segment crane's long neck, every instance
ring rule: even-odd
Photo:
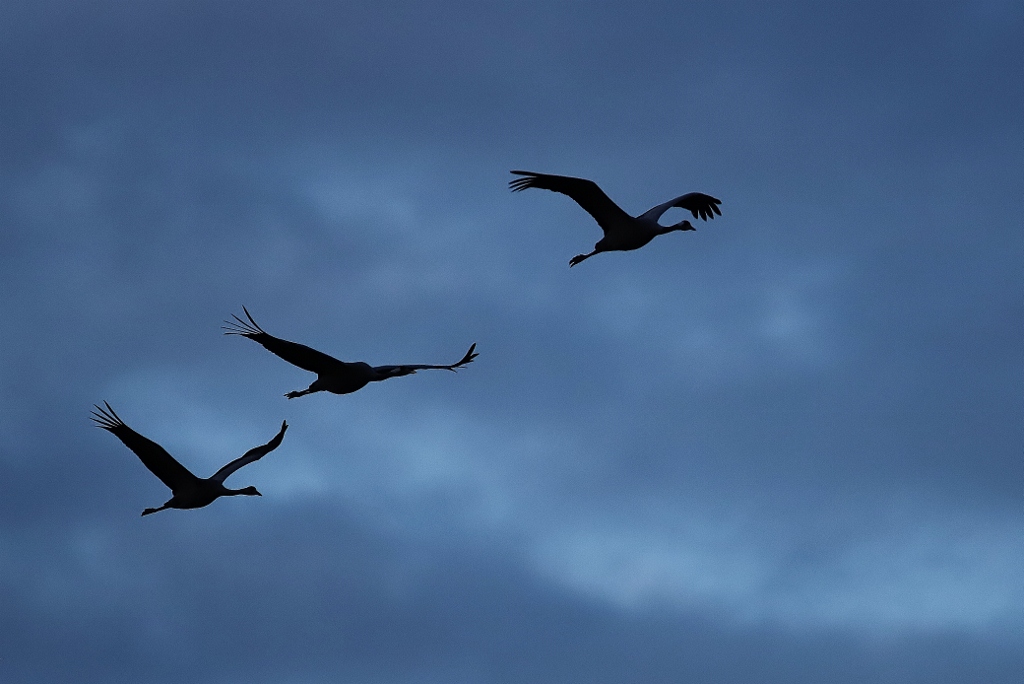
[[[222,486],[223,491],[219,494],[222,496],[234,496],[239,495],[258,496],[262,496],[254,486],[250,486],[240,489],[230,489]]]
[[[688,220],[684,220],[678,223],[668,226],[662,226],[659,224],[657,228],[657,234],[660,235],[675,231],[691,231],[696,230]]]

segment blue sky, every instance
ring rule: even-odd
[[[1019,2],[754,3],[209,3],[9,3],[0,26],[0,218],[6,242],[0,253],[0,378],[6,399],[0,420],[0,680],[16,682],[547,683],[1019,682],[1024,663],[1024,375],[1021,217],[1024,213],[1024,9]],[[690,190],[721,198],[723,216],[633,252],[602,254],[569,271],[568,260],[601,237],[596,223],[569,198],[540,190],[509,193],[510,168],[591,178],[632,215]],[[257,485],[264,497],[223,499],[202,510],[138,514],[167,500],[167,491],[116,438],[91,426],[88,409],[101,400],[202,477],[291,424],[281,448],[231,477],[231,486]],[[458,375],[429,371],[369,386],[352,395],[283,399],[313,377],[218,327],[245,304],[265,330],[345,359],[381,363],[452,363],[475,341],[481,357]]]

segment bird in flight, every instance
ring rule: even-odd
[[[142,517],[169,508],[188,509],[205,507],[221,496],[247,495],[262,496],[255,487],[249,486],[242,489],[229,489],[223,485],[225,479],[237,470],[259,459],[279,446],[288,427],[287,423],[283,422],[279,433],[266,444],[249,450],[245,454],[223,466],[209,478],[199,478],[173,458],[163,447],[136,432],[125,424],[105,401],[103,406],[95,405],[91,417],[97,426],[111,432],[139,457],[143,464],[166,485],[172,490],[172,498],[158,508],[146,508],[142,513]]]
[[[658,221],[663,214],[670,209],[676,207],[690,211],[694,218],[713,219],[715,214],[722,215],[717,205],[722,201],[708,195],[697,192],[688,193],[652,208],[637,217],[631,217],[611,200],[596,183],[590,180],[572,177],[514,170],[510,173],[521,176],[510,181],[509,185],[512,191],[516,192],[531,188],[545,189],[567,195],[574,200],[595,219],[604,232],[604,236],[590,253],[577,255],[570,260],[571,267],[600,252],[634,250],[644,246],[657,236],[674,231],[689,231],[696,230],[688,220],[669,226],[662,226]]]
[[[363,362],[344,362],[307,346],[272,336],[261,329],[243,305],[247,321],[233,314],[234,321],[225,321],[225,335],[239,335],[257,342],[274,354],[292,364],[317,375],[317,379],[304,390],[288,392],[284,396],[290,399],[321,391],[325,391],[337,394],[345,394],[357,391],[371,382],[413,374],[419,370],[432,369],[455,371],[472,362],[477,356],[474,343],[459,362],[448,365],[402,365],[372,366]]]

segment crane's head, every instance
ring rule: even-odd
[[[238,491],[238,493],[243,495],[258,496],[262,496],[260,492],[253,486],[248,486]]]
[[[672,230],[687,231],[695,231],[696,229],[688,220],[684,220],[679,223],[672,226]]]

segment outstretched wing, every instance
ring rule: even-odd
[[[511,180],[509,186],[514,193],[529,188],[545,189],[567,195],[574,200],[595,219],[602,228],[606,230],[615,222],[628,221],[631,217],[612,201],[596,183],[590,180],[572,177],[514,170],[510,172],[522,177]]]
[[[338,371],[345,363],[326,354],[301,344],[285,340],[272,336],[259,327],[245,307],[242,307],[248,322],[233,314],[234,321],[225,321],[223,328],[226,335],[239,335],[257,342],[276,355],[290,363],[305,370],[319,374],[330,374]]]
[[[210,480],[223,483],[225,479],[237,470],[246,465],[258,460],[268,453],[277,448],[281,443],[288,426],[287,422],[283,421],[279,433],[266,444],[251,449],[242,456],[230,462],[222,467],[215,473],[211,476]]]
[[[94,404],[96,410],[92,411],[92,418],[98,427],[108,430],[117,437],[132,451],[139,457],[143,464],[167,486],[174,492],[200,479],[177,461],[161,446],[136,432],[125,424],[105,401],[104,408]]]
[[[697,192],[690,192],[651,209],[642,216],[658,220],[669,208],[680,208],[690,211],[695,219],[700,218],[704,220],[713,219],[716,214],[720,216],[721,212],[717,205],[721,204],[721,200],[706,194]]]
[[[396,377],[414,373],[419,370],[430,369],[437,369],[454,371],[467,365],[473,361],[478,355],[475,351],[476,344],[474,342],[461,360],[453,364],[447,365],[427,365],[423,364],[413,365],[400,365],[382,366],[374,367],[374,371],[386,377]]]

